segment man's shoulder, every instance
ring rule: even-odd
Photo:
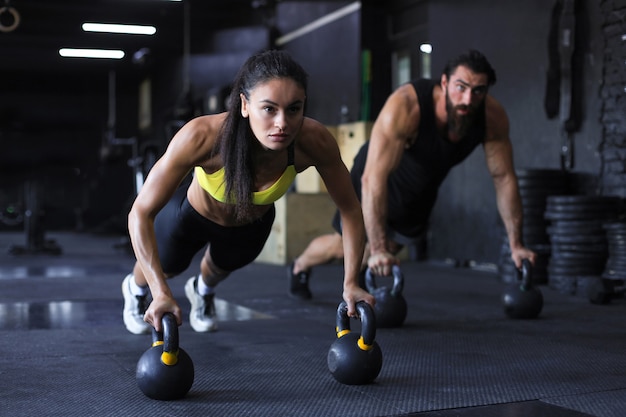
[[[492,121],[492,122],[507,118],[507,114],[504,107],[497,99],[490,95],[487,95],[485,99],[485,110],[487,122]]]
[[[505,109],[499,101],[490,95],[487,95],[485,102],[485,108],[486,140],[497,138],[508,138],[509,120]]]

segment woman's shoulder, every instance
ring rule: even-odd
[[[175,135],[173,139],[185,142],[194,142],[199,145],[213,142],[217,136],[225,119],[226,112],[221,114],[198,116],[190,120],[182,126],[182,127]]]
[[[321,163],[334,160],[333,155],[338,155],[339,151],[336,139],[324,124],[312,118],[305,118],[299,135],[296,141],[296,148],[299,153],[295,159],[300,171],[306,167],[312,165],[320,165]]]
[[[301,136],[311,139],[315,139],[319,140],[321,138],[330,136],[332,139],[332,135],[327,127],[322,123],[315,119],[314,119],[305,116],[301,130]]]
[[[224,113],[205,115],[195,117],[187,122],[183,127],[188,130],[212,131],[216,131],[220,129],[226,118],[227,113],[225,111]]]
[[[207,155],[211,154],[211,150],[215,145],[217,136],[223,122],[225,116],[221,113],[216,115],[205,115],[196,117],[190,120],[182,126],[172,139],[168,147],[170,153],[182,156],[186,159],[193,160],[195,164],[200,160],[205,160]]]

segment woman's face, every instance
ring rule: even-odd
[[[244,118],[249,118],[249,122],[252,132],[263,147],[269,150],[280,150],[286,148],[294,139],[299,132],[304,119],[304,113],[305,93],[303,88],[291,78],[276,78],[256,85],[251,91],[249,100],[241,93],[242,104],[241,113]]]

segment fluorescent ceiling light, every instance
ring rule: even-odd
[[[83,49],[63,48],[59,50],[59,54],[63,57],[95,58],[116,59],[120,59],[124,57],[124,52],[120,50],[112,50],[90,49]]]
[[[428,54],[432,53],[432,45],[430,44],[421,44],[420,47],[420,51],[426,54]]]
[[[135,34],[152,35],[156,33],[156,28],[153,26],[129,25],[123,24],[113,24],[91,23],[83,23],[82,27],[84,31],[93,32],[117,33],[130,34]]]

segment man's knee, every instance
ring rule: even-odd
[[[342,236],[338,233],[335,233],[330,236],[328,244],[329,250],[335,259],[340,259],[344,257],[343,242]]]

